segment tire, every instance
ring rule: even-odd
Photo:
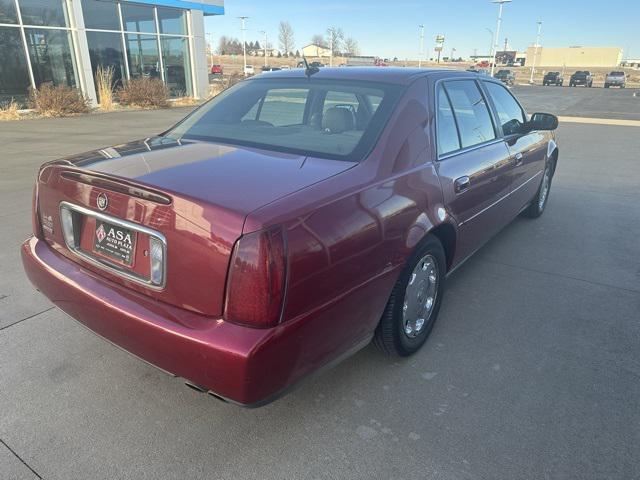
[[[604,87],[606,89],[610,88],[609,87],[609,84],[605,84]]]
[[[375,333],[373,343],[386,354],[408,356],[418,351],[425,342],[435,323],[443,299],[446,270],[446,257],[441,242],[434,236],[428,235],[416,248],[405,265],[393,289]]]
[[[569,84],[569,87],[574,87],[574,85],[571,81]]]
[[[540,217],[544,211],[548,202],[549,195],[553,176],[555,169],[555,159],[547,162],[543,174],[543,179],[535,196],[528,207],[523,211],[522,215],[526,217],[534,219]]]

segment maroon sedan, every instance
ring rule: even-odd
[[[275,398],[307,374],[344,358],[374,340],[384,351],[405,356],[416,352],[428,337],[441,307],[446,276],[516,216],[538,217],[544,210],[559,154],[553,135],[558,119],[546,113],[528,116],[510,92],[495,79],[457,71],[365,68],[293,70],[262,75],[240,83],[211,100],[168,131],[152,138],[69,157],[41,166],[34,191],[33,236],[22,245],[23,266],[34,285],[64,311],[106,339],[166,371],[186,379],[188,385],[223,399],[254,407]]]

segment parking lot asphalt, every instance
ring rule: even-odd
[[[544,112],[562,116],[585,117],[636,120],[640,120],[640,89],[630,88],[623,89],[615,88],[606,89],[597,87],[586,88],[588,87],[522,86],[515,85],[512,90],[530,113],[539,112]],[[639,96],[634,96],[635,92]]]
[[[451,276],[438,323],[424,349],[408,359],[386,357],[371,346],[274,403],[254,411],[228,405],[185,387],[182,383],[102,341],[57,310],[28,284],[19,263],[18,246],[30,230],[30,190],[38,164],[61,155],[121,142],[160,131],[187,111],[164,110],[0,124],[0,221],[0,478],[93,479],[218,478],[222,479],[311,478],[413,479],[640,478],[640,193],[640,128],[567,123],[559,127],[560,161],[546,212],[539,220],[517,219]],[[520,95],[531,112],[562,104],[562,98],[536,100],[531,93]],[[598,116],[616,115],[604,107]]]

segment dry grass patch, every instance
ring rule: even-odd
[[[154,79],[145,77],[128,80],[122,88],[118,90],[118,97],[121,104],[146,108],[165,108],[169,106],[169,91],[166,85],[159,79]]]
[[[90,104],[89,99],[84,96],[80,90],[62,85],[54,86],[51,84],[44,84],[37,90],[31,89],[29,102],[30,106],[39,114],[46,117],[57,117],[90,112]]]
[[[113,66],[106,67],[98,66],[95,76],[96,87],[97,91],[99,104],[101,109],[106,111],[110,111],[114,109],[114,73],[115,71]]]
[[[12,121],[21,119],[20,109],[20,105],[12,98],[10,102],[0,103],[0,121]]]

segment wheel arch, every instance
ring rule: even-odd
[[[457,239],[457,232],[454,226],[448,222],[442,222],[431,229],[425,236],[425,238],[429,235],[436,237],[440,242],[444,249],[446,258],[447,272],[451,269],[455,255]]]

